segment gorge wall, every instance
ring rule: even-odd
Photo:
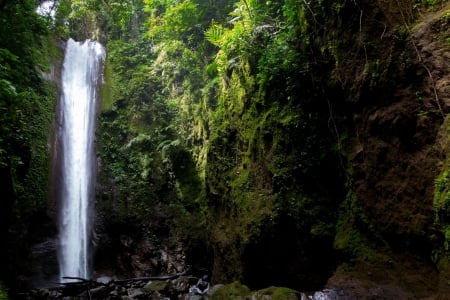
[[[304,76],[300,70],[286,70],[267,87],[262,95],[245,68],[233,70],[224,100],[227,113],[216,137],[210,139],[206,177],[208,197],[212,204],[216,278],[238,278],[252,286],[284,283],[296,288],[319,287],[340,263],[338,270],[356,270],[356,278],[363,277],[380,285],[394,282],[413,294],[425,295],[439,283],[433,265],[440,265],[441,287],[446,292],[445,241],[445,217],[436,218],[435,178],[442,172],[447,136],[446,120],[448,89],[448,35],[441,30],[448,27],[448,5],[438,12],[416,15],[408,1],[387,4],[383,2],[349,2],[325,6],[321,20],[319,7],[310,6],[304,14],[315,13],[311,20],[308,61],[315,63]],[[407,275],[415,268],[424,269],[422,276],[431,278],[426,284]],[[445,199],[438,206],[445,210]]]
[[[81,37],[97,37],[106,47],[105,80],[96,136],[99,171],[97,184],[94,276],[134,277],[182,272],[190,264],[194,273],[210,275],[213,282],[227,283],[238,280],[254,289],[275,285],[313,291],[326,286],[353,292],[351,296],[361,299],[368,295],[383,296],[389,299],[440,296],[448,294],[450,223],[448,205],[449,169],[450,51],[450,3],[446,1],[364,1],[216,1],[204,2],[188,0],[173,5],[162,1],[92,1],[75,13],[69,14],[78,2],[62,1],[71,33]],[[6,211],[11,211],[11,202],[20,201],[14,190],[15,179],[8,174],[8,165],[1,164],[10,201],[2,204]],[[46,214],[40,210],[29,214],[39,220]],[[24,220],[8,218],[7,228]]]
[[[130,71],[137,82],[146,78],[145,88],[120,92],[113,87],[119,101],[104,112],[104,126],[133,112],[131,125],[123,129],[124,152],[139,156],[139,162],[128,162],[141,176],[133,185],[146,180],[164,195],[152,194],[151,201],[156,201],[152,214],[164,218],[168,212],[173,223],[156,222],[169,227],[152,236],[182,236],[195,243],[183,246],[190,259],[206,257],[200,264],[211,271],[214,282],[240,280],[255,289],[269,285],[284,285],[299,289],[321,288],[325,284],[350,287],[348,278],[361,278],[356,285],[366,291],[379,285],[387,295],[422,296],[446,291],[446,198],[448,174],[446,170],[448,93],[448,2],[414,3],[410,1],[352,1],[309,3],[271,3],[264,5],[242,1],[233,7],[227,6],[233,21],[228,27],[220,24],[227,16],[194,2],[175,8],[189,15],[190,9],[204,9],[215,21],[182,17],[181,25],[170,32],[160,21],[172,24],[171,9],[146,5],[152,13],[149,34],[155,46],[149,56],[140,56],[134,51],[143,45],[111,44],[111,51],[121,51],[136,59],[119,62],[111,60],[111,78],[117,79]],[[124,205],[143,205],[137,189],[129,187],[132,183],[119,183],[120,188],[129,191],[126,204],[117,188],[115,201]],[[145,134],[154,126],[162,126],[158,137]],[[149,61],[149,69],[136,70],[140,59]],[[197,30],[206,28],[205,36],[210,45],[198,37]],[[167,119],[152,114],[157,107],[163,110]],[[441,177],[442,187],[436,192],[436,179]],[[126,99],[140,99],[140,103],[129,103]],[[161,98],[167,99],[168,106],[161,104]],[[130,213],[139,215],[135,206]],[[118,186],[109,182],[110,190]]]

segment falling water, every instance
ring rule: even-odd
[[[95,119],[97,92],[97,85],[100,74],[101,63],[105,56],[105,51],[99,43],[94,41],[76,42],[71,39],[67,42],[62,74],[62,90],[60,102],[60,113],[59,117],[61,125],[58,137],[60,154],[59,159],[59,202],[61,206],[59,227],[60,233],[59,261],[61,281],[65,276],[90,278],[89,253],[91,232],[90,223],[92,206],[93,190],[95,183],[95,157],[93,144],[95,131]]]

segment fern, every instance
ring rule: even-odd
[[[217,24],[213,24],[205,33],[205,38],[211,43],[216,46],[220,47],[223,45],[223,41],[224,29],[221,25]]]
[[[165,140],[160,143],[157,147],[157,150],[163,152],[163,153],[167,151],[169,149],[173,147],[175,147],[179,146],[181,142],[179,139],[174,139],[176,140]]]

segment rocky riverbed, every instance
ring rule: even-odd
[[[80,279],[69,283],[65,283],[54,287],[34,289],[20,295],[18,299],[62,299],[66,300],[73,299],[120,299],[122,300],[133,299],[172,300],[170,299],[187,300],[228,299],[270,300],[272,299],[295,300],[323,300],[346,299],[344,295],[330,289],[311,293],[302,293],[288,288],[278,287],[271,287],[256,291],[251,291],[246,286],[236,282],[227,285],[221,284],[211,285],[206,276],[200,278],[188,275],[182,275],[172,279],[160,280],[150,280],[146,278],[137,278],[122,280],[114,280],[108,277],[101,277],[94,280],[84,280]]]

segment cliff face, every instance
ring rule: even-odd
[[[352,125],[353,136],[348,157],[351,168],[351,192],[344,205],[340,219],[335,244],[346,256],[356,252],[356,269],[371,276],[360,276],[379,283],[398,282],[398,273],[410,274],[415,269],[420,270],[417,276],[405,275],[401,283],[407,291],[423,296],[438,285],[442,293],[446,293],[447,272],[445,267],[447,259],[445,230],[446,218],[440,216],[444,214],[446,188],[442,188],[443,193],[437,191],[437,178],[447,167],[448,127],[447,123],[449,82],[448,5],[437,12],[424,14],[406,27],[404,46],[388,44],[385,39],[396,39],[395,36],[384,35],[381,27],[373,37],[380,37],[378,49],[382,49],[380,64],[389,63],[382,68],[382,80],[374,86],[367,84],[361,88],[356,103],[349,104],[354,110]],[[440,279],[431,267],[438,266]],[[400,11],[401,17],[405,19],[405,12]],[[420,284],[424,289],[413,288]]]
[[[32,281],[36,282],[51,278],[57,270],[55,244],[49,237],[54,238],[56,231],[54,219],[54,204],[48,201],[49,175],[51,160],[52,125],[58,94],[58,67],[62,55],[56,41],[50,33],[47,20],[35,13],[36,1],[1,1],[0,6],[0,86],[0,199],[0,236],[3,246],[0,252],[0,293],[3,297],[3,282],[10,287],[23,288],[29,287]]]
[[[244,68],[232,71],[225,93],[225,117],[217,129],[213,128],[208,151],[206,177],[214,251],[214,274],[217,281],[235,277],[254,287],[267,284],[283,284],[298,288],[310,288],[322,285],[339,265],[337,270],[329,285],[344,285],[343,278],[360,278],[365,289],[386,284],[385,292],[389,295],[404,292],[407,297],[422,296],[436,292],[436,285],[445,294],[447,250],[447,167],[448,127],[447,123],[449,82],[448,5],[441,4],[435,11],[414,12],[408,0],[391,3],[362,1],[355,3],[350,2],[326,8],[308,7],[305,13],[317,13],[310,25],[309,61],[315,61],[307,77],[290,69],[282,71],[281,78],[272,80],[262,93],[257,88],[250,71]],[[442,184],[441,191],[436,191],[438,174]],[[391,291],[388,283],[393,283],[399,289]],[[432,269],[438,265],[438,274]]]
[[[426,17],[424,21],[408,30],[404,48],[392,48],[381,54],[389,56],[392,61],[388,67],[385,82],[375,88],[362,89],[359,101],[367,103],[363,108],[355,110],[354,119],[355,133],[351,152],[349,157],[353,168],[353,180],[355,193],[370,223],[394,247],[415,249],[414,251],[429,251],[430,244],[423,239],[433,231],[434,215],[433,200],[434,182],[446,153],[442,151],[443,137],[440,133],[448,111],[448,71],[449,61],[448,44],[445,44],[445,31],[441,31],[442,26],[446,27],[448,8]],[[408,60],[402,62],[402,56]]]

